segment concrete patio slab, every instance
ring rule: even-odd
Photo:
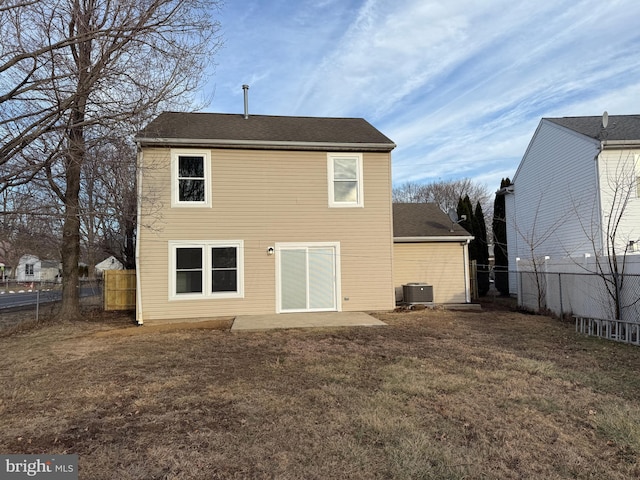
[[[363,312],[317,312],[315,313],[294,313],[280,314],[250,315],[240,316],[236,317],[231,328],[232,331],[301,328],[336,327],[367,326],[383,326],[387,324]]]

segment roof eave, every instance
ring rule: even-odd
[[[424,236],[402,237],[394,237],[393,239],[394,243],[422,243],[445,242],[468,242],[474,239],[474,236],[464,236],[462,235],[458,236],[452,235],[446,236]]]
[[[605,148],[609,147],[610,148],[635,148],[640,147],[640,139],[636,140],[627,140],[603,140],[601,145]]]
[[[144,137],[139,137],[135,140],[142,146],[192,146],[214,148],[235,148],[269,150],[303,150],[364,151],[389,152],[396,147],[396,143],[338,143],[316,142],[282,141],[244,140],[220,139],[200,139],[178,138]]]

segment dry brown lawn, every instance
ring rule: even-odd
[[[429,311],[378,314],[389,326],[233,333],[221,328],[159,330],[141,326],[133,332],[128,316],[91,313],[84,322],[46,323],[0,338],[0,453],[78,453],[81,479],[435,479],[628,479],[640,477],[640,348],[576,336],[572,325],[544,317],[491,308],[478,312]]]

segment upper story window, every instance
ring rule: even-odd
[[[202,150],[171,150],[172,191],[172,206],[175,207],[207,207],[211,206],[210,152]]]
[[[328,163],[329,207],[363,207],[363,161],[362,154],[356,153],[328,153]]]
[[[34,264],[25,264],[25,275],[29,276],[33,276],[34,274]]]

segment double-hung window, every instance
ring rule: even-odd
[[[203,262],[204,256],[203,248],[200,246],[175,247],[175,294],[179,295],[186,294],[203,294],[204,278]]]
[[[363,207],[363,163],[362,154],[356,153],[329,153],[327,157],[328,165],[329,207]]]
[[[243,240],[232,241],[185,242],[181,241],[169,242],[170,268],[170,299],[205,298],[243,298]]]
[[[171,191],[173,207],[208,207],[211,205],[210,152],[205,150],[181,150],[176,149],[171,151],[171,161],[172,183]]]
[[[225,292],[237,292],[238,288],[238,248],[235,246],[211,246],[211,289],[212,293]]]

